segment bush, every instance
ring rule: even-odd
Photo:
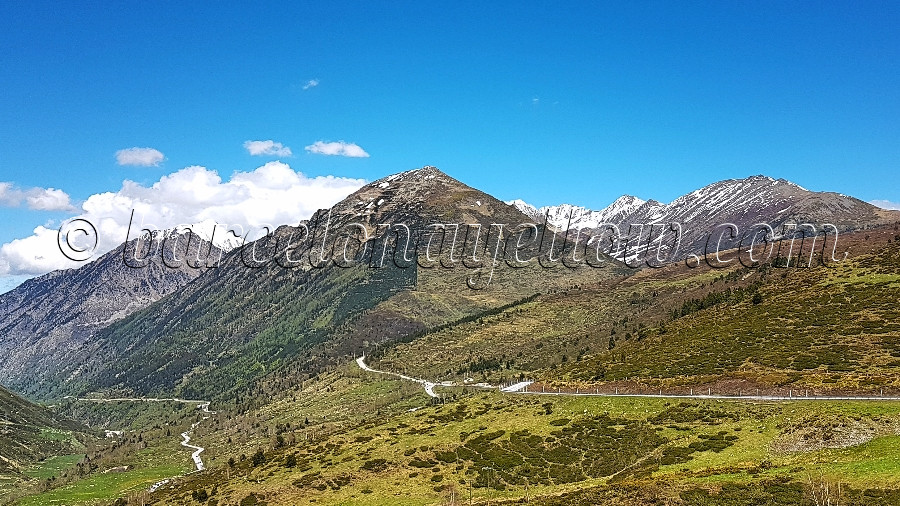
[[[384,469],[387,467],[387,463],[386,459],[380,458],[365,461],[361,468],[365,470],[376,472]]]
[[[260,449],[258,449],[251,458],[251,462],[254,467],[262,466],[266,461],[264,452]]]

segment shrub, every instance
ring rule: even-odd
[[[262,449],[258,449],[251,458],[251,462],[254,467],[257,467],[264,464],[266,460],[265,455]]]
[[[387,461],[382,458],[378,458],[374,459],[365,461],[361,467],[362,469],[375,472],[379,471],[387,467]]]

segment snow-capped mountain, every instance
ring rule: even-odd
[[[602,210],[596,211],[568,204],[536,208],[520,200],[506,202],[541,223],[546,215],[550,224],[560,230],[567,228],[569,213],[573,214],[570,229],[596,229],[602,225],[615,224],[624,235],[639,228],[632,225],[670,224],[677,223],[682,229],[681,245],[676,256],[682,258],[692,253],[702,253],[710,234],[726,223],[733,223],[742,232],[762,223],[772,226],[777,233],[783,225],[793,223],[808,223],[818,227],[827,223],[835,225],[839,230],[857,229],[896,219],[896,215],[855,198],[832,192],[813,192],[787,180],[757,175],[746,178],[723,180],[691,192],[665,204],[652,200],[645,201],[629,195],[624,195]]]
[[[518,199],[506,202],[537,222],[543,223],[546,216],[548,224],[557,229],[562,230],[568,227],[573,228],[595,228],[604,223],[617,223],[631,214],[647,202],[631,195],[624,195],[600,211],[591,210],[585,207],[566,204],[538,208]]]
[[[210,219],[189,225],[180,225],[165,231],[167,233],[181,235],[191,232],[201,239],[226,252],[241,246],[244,242],[244,238],[237,236],[226,227]],[[246,239],[247,243],[260,237],[252,236]]]

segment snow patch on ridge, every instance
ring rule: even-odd
[[[537,222],[543,222],[545,217],[550,225],[558,229],[566,228],[569,224],[571,218],[571,228],[575,229],[582,228],[595,228],[604,223],[616,223],[632,213],[647,202],[639,198],[624,194],[604,209],[597,211],[591,210],[585,207],[566,204],[536,208],[520,199],[511,200],[506,202]]]

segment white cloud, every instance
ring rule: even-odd
[[[141,228],[165,229],[184,224],[215,222],[223,225],[214,233],[220,238],[229,228],[242,235],[252,231],[263,231],[262,227],[296,223],[311,216],[318,209],[330,207],[363,185],[365,180],[329,176],[307,177],[281,162],[272,161],[252,171],[235,173],[225,182],[217,172],[198,166],[188,167],[164,176],[150,187],[126,179],[118,191],[93,194],[81,205],[81,213],[74,217],[87,220],[96,228],[98,244],[92,259],[114,248],[126,240],[131,213],[134,209],[134,225],[130,235],[135,238]],[[0,245],[0,276],[41,274],[57,269],[78,267],[84,264],[68,260],[58,249],[58,230],[39,225],[30,236]]]
[[[285,146],[279,142],[274,142],[273,140],[255,141],[248,140],[244,142],[243,147],[253,156],[261,156],[265,155],[274,156],[287,157],[292,156],[292,152],[290,148]]]
[[[20,203],[22,199],[22,192],[15,189],[13,184],[9,182],[0,182],[0,205],[7,207],[17,207]]]
[[[145,166],[143,167],[157,166],[165,159],[164,154],[155,149],[147,147],[134,147],[123,149],[116,152],[116,158],[118,165]]]
[[[869,203],[883,209],[892,210],[900,210],[900,202],[893,202],[886,200],[870,200]]]
[[[24,201],[29,209],[47,211],[63,211],[74,210],[70,203],[70,196],[61,190],[52,188],[43,188],[37,187],[26,190],[22,190],[16,187],[13,183],[7,182],[0,182],[0,206],[9,207],[19,207]]]
[[[314,87],[318,86],[320,82],[318,79],[311,79],[304,84],[302,88],[303,90],[307,90]]]
[[[35,210],[54,211],[69,210],[73,209],[70,202],[70,196],[61,190],[52,188],[35,188],[26,192],[25,199],[29,208]]]
[[[336,155],[348,157],[369,157],[370,155],[355,143],[347,143],[343,141],[331,142],[318,141],[313,144],[305,147],[305,150],[310,153],[328,155]]]

